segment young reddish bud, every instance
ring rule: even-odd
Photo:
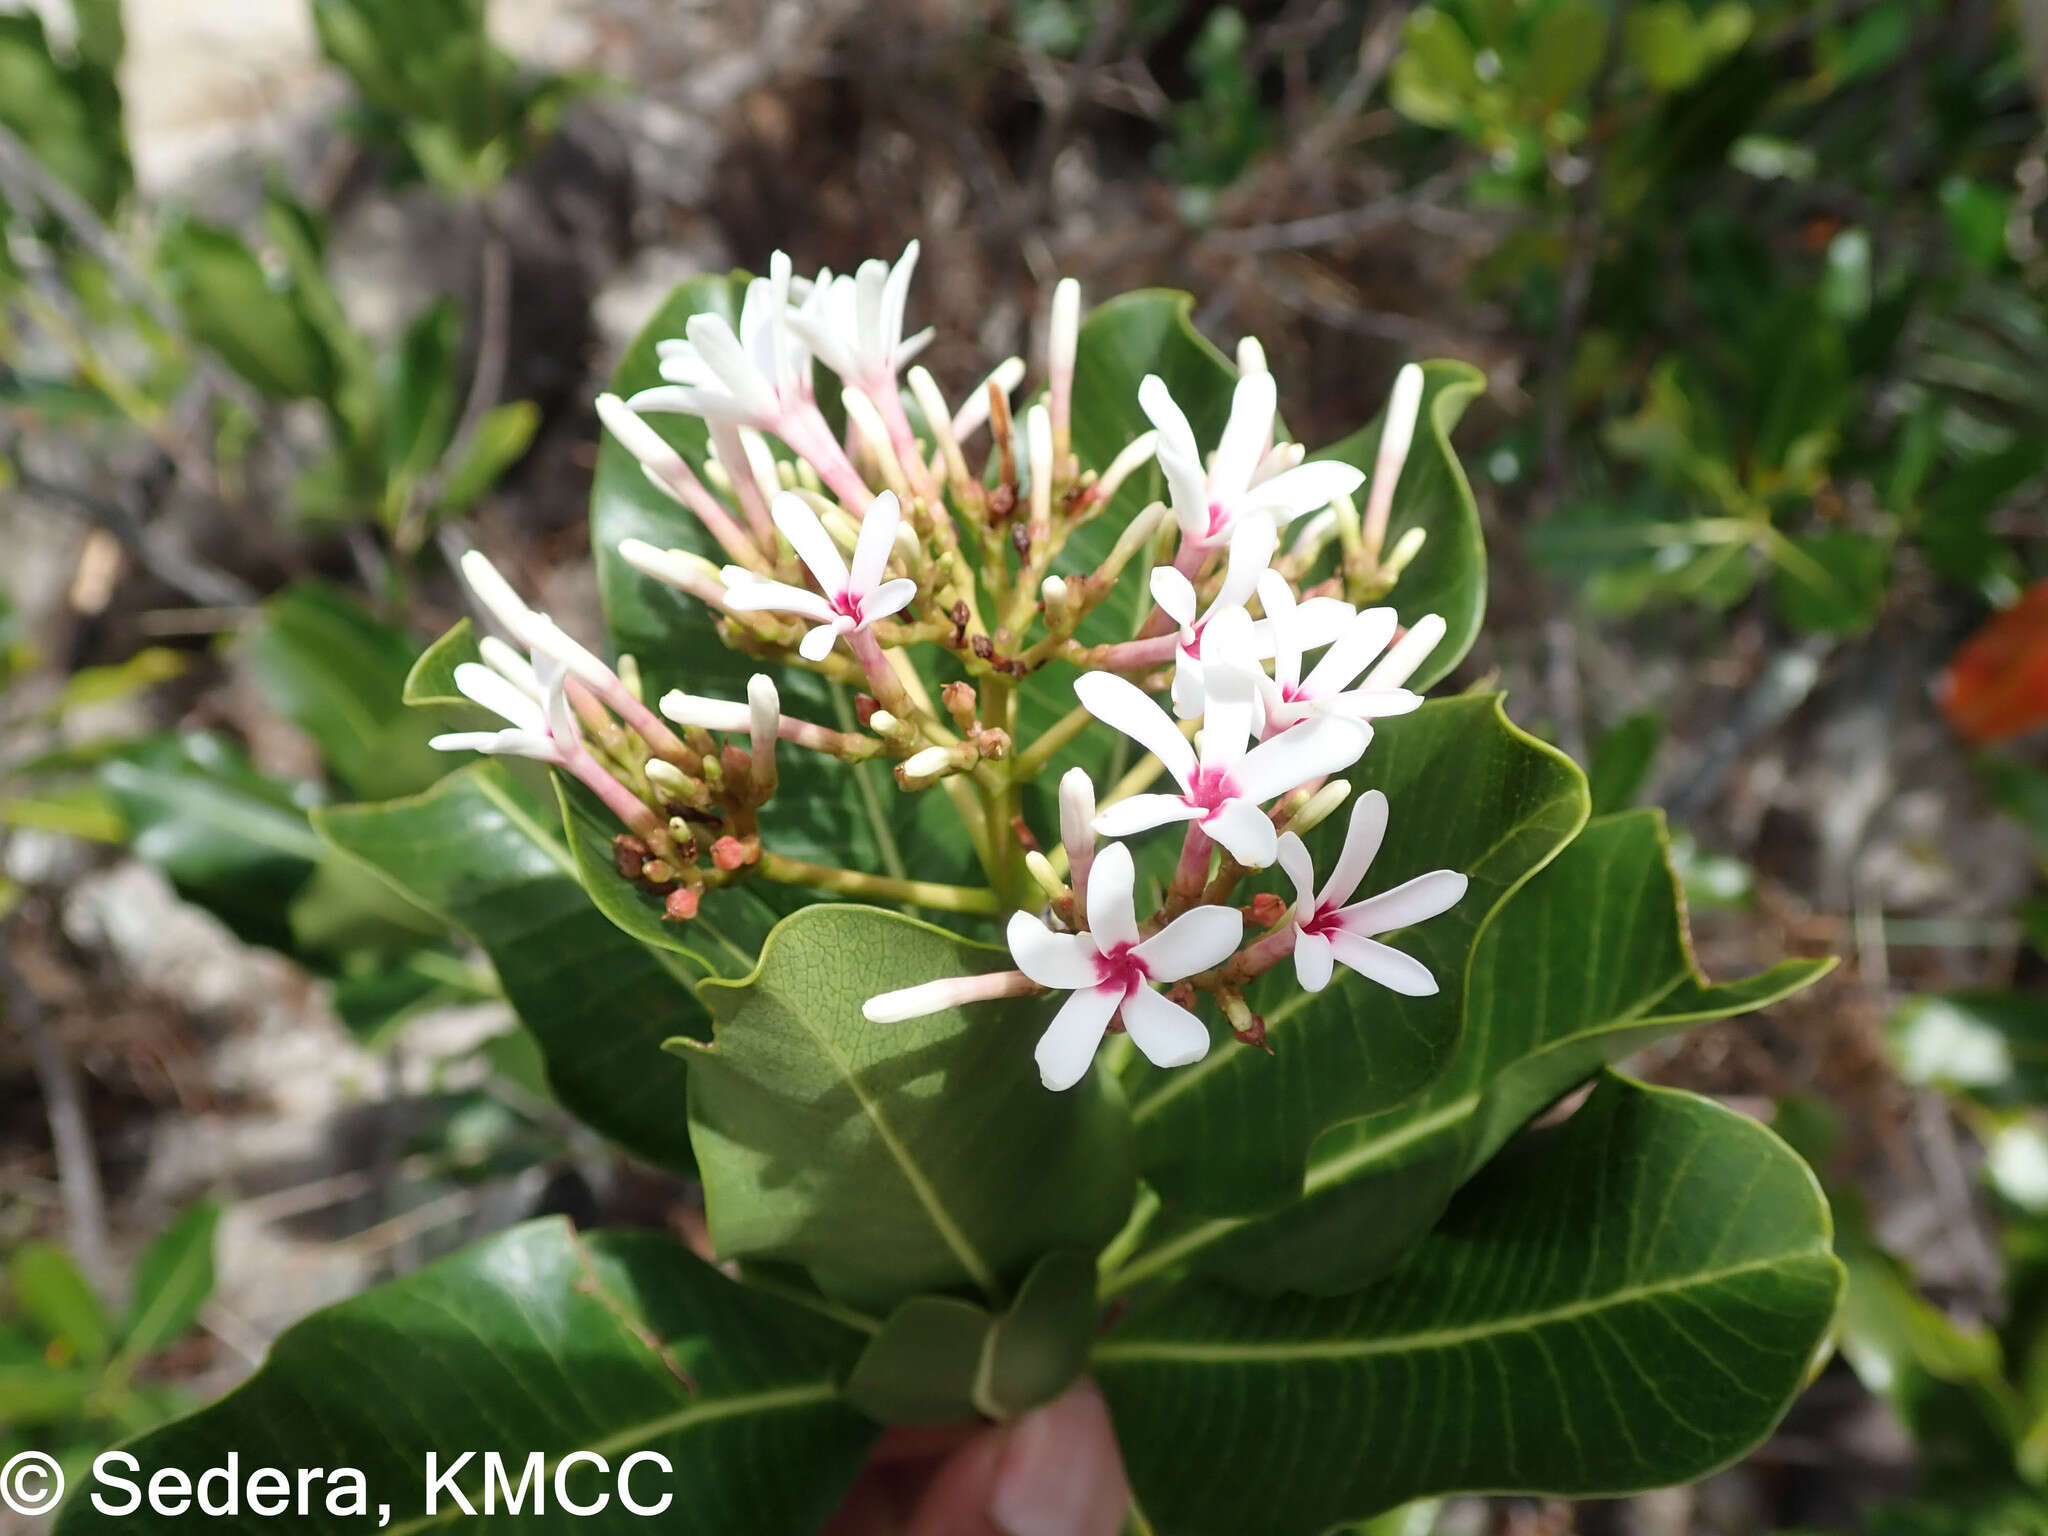
[[[754,852],[740,839],[728,835],[720,838],[712,845],[711,856],[716,867],[727,872],[733,872],[754,861]]]
[[[743,783],[748,779],[751,769],[751,759],[745,750],[730,744],[723,748],[720,758],[720,764],[724,778],[729,782]]]
[[[1263,891],[1254,897],[1247,910],[1252,921],[1262,927],[1271,928],[1283,921],[1291,910],[1290,904],[1277,894]]]
[[[875,713],[881,706],[876,698],[866,693],[858,693],[855,700],[856,718],[863,729],[868,728]]]
[[[664,917],[669,921],[684,922],[694,918],[698,914],[701,898],[701,887],[683,886],[673,890],[668,894],[664,906]]]
[[[629,834],[619,834],[614,838],[613,849],[615,866],[622,877],[628,879],[638,878],[641,867],[650,855],[650,849],[642,840]]]
[[[946,684],[942,690],[942,700],[957,729],[964,733],[972,731],[976,719],[978,707],[978,697],[974,688],[964,681],[956,680]]]

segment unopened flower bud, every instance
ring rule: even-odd
[[[650,884],[659,885],[667,885],[675,879],[675,871],[667,861],[657,858],[651,858],[642,864],[640,872],[641,878]]]
[[[1427,528],[1417,525],[1408,529],[1398,538],[1381,565],[1381,575],[1390,582],[1397,579],[1420,552],[1427,540]]]
[[[952,421],[952,431],[957,440],[965,440],[989,421],[991,388],[1006,398],[1023,379],[1027,370],[1023,358],[1012,357],[999,364],[965,399]]]
[[[946,772],[952,765],[952,753],[948,747],[930,746],[914,754],[899,765],[898,774],[905,780],[933,779]]]
[[[1046,578],[1041,585],[1041,597],[1049,607],[1064,604],[1069,596],[1068,585],[1062,577],[1055,575]]]
[[[719,759],[715,756],[706,756],[703,761],[702,768],[703,776],[707,782],[714,785],[722,783],[725,776]]]
[[[1128,476],[1155,457],[1158,443],[1158,432],[1149,430],[1133,440],[1116,456],[1089,493],[1089,505],[1096,507],[1106,505],[1117,493]]]
[[[644,770],[647,778],[654,787],[673,799],[688,799],[694,782],[677,767],[663,759],[653,758],[647,762]]]
[[[1001,728],[987,728],[975,734],[974,745],[982,759],[993,761],[1001,761],[1009,755],[1013,742],[1008,731]]]
[[[1336,779],[1322,786],[1308,799],[1288,822],[1288,829],[1304,835],[1319,825],[1344,804],[1353,788],[1347,780]]]
[[[962,680],[956,680],[946,684],[940,693],[945,707],[958,729],[964,733],[970,731],[976,722],[978,707],[978,696],[972,685]]]
[[[708,458],[703,467],[702,477],[714,489],[729,497],[735,493],[734,483],[724,464],[716,458]]]
[[[713,845],[711,854],[714,865],[721,870],[729,873],[736,871],[752,861],[748,846],[738,838],[729,835],[720,837]]]
[[[1025,425],[1028,469],[1030,480],[1030,525],[1035,536],[1042,536],[1050,529],[1053,468],[1053,442],[1050,418],[1044,404],[1034,404],[1027,412]]]
[[[1092,781],[1084,769],[1075,766],[1061,778],[1058,793],[1061,839],[1067,853],[1071,880],[1078,900],[1085,901],[1087,877],[1093,856],[1095,841],[1093,826],[1096,814],[1096,798]]]
[[[1025,864],[1028,872],[1050,901],[1059,902],[1069,898],[1070,892],[1045,855],[1037,850],[1029,850],[1025,856]]]
[[[766,674],[757,673],[750,678],[748,692],[750,713],[751,779],[755,797],[762,802],[773,796],[778,783],[777,748],[781,726],[779,693],[773,679]]]
[[[628,652],[620,655],[616,669],[622,684],[634,698],[644,700],[642,675],[636,657]]]
[[[677,724],[711,731],[736,732],[750,730],[753,713],[748,705],[696,696],[672,689],[660,699],[659,708],[662,714]]]
[[[876,707],[869,712],[867,722],[869,728],[879,735],[886,737],[894,735],[900,727],[900,723],[896,717],[886,710]]]
[[[645,842],[629,834],[618,834],[613,841],[614,866],[622,877],[629,879],[635,878],[650,852]]]
[[[836,545],[844,552],[851,553],[857,546],[860,528],[859,522],[843,509],[834,503],[818,508],[820,519]]]
[[[1052,443],[1056,453],[1063,457],[1067,450],[1070,439],[1072,385],[1077,353],[1081,288],[1076,280],[1070,277],[1059,280],[1054,289],[1049,320],[1047,349]]]
[[[701,886],[680,886],[668,893],[664,903],[664,916],[666,920],[680,922],[691,920],[697,916],[701,901]]]
[[[1240,339],[1236,349],[1236,363],[1241,374],[1263,373],[1269,371],[1266,355],[1260,341],[1254,336],[1248,334]]]
[[[806,460],[800,459],[793,465],[798,488],[814,493],[822,493],[823,483],[816,469]]]
[[[1285,920],[1291,911],[1291,905],[1283,898],[1272,892],[1262,892],[1254,896],[1250,904],[1249,910],[1252,921],[1262,927],[1271,928]]]
[[[674,477],[683,463],[680,453],[620,397],[607,393],[596,399],[596,410],[602,424],[634,457],[637,461],[661,481]]]

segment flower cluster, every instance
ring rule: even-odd
[[[1421,404],[1419,370],[1397,379],[1372,477],[1277,438],[1275,385],[1256,342],[1245,343],[1227,427],[1209,456],[1162,379],[1146,377],[1135,402],[1152,425],[1098,471],[1082,469],[1072,445],[1080,292],[1068,279],[1052,295],[1044,396],[1013,410],[1026,365],[1010,358],[955,408],[915,358],[931,334],[903,335],[916,243],[897,261],[799,279],[783,254],[747,286],[737,325],[706,311],[658,348],[662,385],[597,402],[603,424],[704,533],[694,550],[628,540],[617,552],[634,569],[709,607],[728,646],[854,687],[859,729],[838,729],[785,715],[774,679],[757,673],[743,702],[672,692],[648,709],[629,658],[615,671],[522,601],[481,554],[464,559],[464,576],[507,639],[491,638],[455,682],[509,728],[437,737],[436,746],[536,757],[577,778],[618,817],[617,868],[687,922],[709,888],[748,878],[994,917],[1005,913],[1013,970],[940,980],[869,999],[866,1016],[882,1023],[995,997],[1067,992],[1035,1055],[1049,1089],[1078,1083],[1112,1028],[1161,1068],[1200,1060],[1211,1037],[1192,1005],[1206,992],[1241,1039],[1264,1041],[1245,988],[1288,958],[1303,989],[1322,990],[1338,965],[1408,995],[1436,990],[1427,967],[1376,937],[1444,912],[1464,895],[1464,876],[1439,870],[1353,903],[1388,825],[1384,795],[1358,796],[1340,857],[1319,888],[1303,835],[1340,808],[1378,720],[1419,706],[1407,684],[1445,634],[1434,616],[1404,629],[1381,599],[1422,544],[1420,528],[1385,548],[1390,508]],[[958,811],[988,884],[956,886],[804,863],[764,846],[760,813],[776,794],[781,743],[853,762],[887,758],[903,790],[941,789]],[[1059,781],[1059,839],[1048,857],[1022,816],[1020,791],[1097,721],[1143,748],[1141,763],[1104,792],[1078,767]],[[1105,555],[1061,560],[1075,532],[1112,509],[1132,476],[1156,459],[1169,499],[1129,516]],[[1072,710],[1032,740],[1019,739],[1019,687],[1055,659],[1080,668]],[[1154,606],[1126,639],[1085,644],[1077,634],[1137,565]],[[1176,826],[1180,855],[1155,910],[1141,918],[1132,837]],[[703,420],[710,444],[700,472],[655,424],[676,412]],[[1232,903],[1244,877],[1278,863],[1296,893]],[[819,363],[836,385],[844,436],[826,420]]]

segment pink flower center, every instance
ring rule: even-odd
[[[848,588],[833,595],[829,600],[831,606],[836,613],[851,620],[858,626],[864,622],[862,599]]]
[[[1211,500],[1208,509],[1208,525],[1204,542],[1213,542],[1221,539],[1228,530],[1230,519],[1229,511],[1220,500]]]
[[[1228,770],[1222,767],[1198,766],[1184,799],[1187,804],[1206,813],[1213,813],[1238,795],[1238,790]]]
[[[1329,939],[1343,931],[1341,910],[1333,906],[1319,907],[1307,920],[1299,924],[1303,932]]]
[[[1094,961],[1098,987],[1126,996],[1149,982],[1151,973],[1136,952],[1136,943],[1123,943],[1095,956]]]

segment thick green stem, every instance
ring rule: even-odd
[[[819,865],[764,851],[754,870],[759,877],[783,883],[798,884],[836,893],[915,905],[950,912],[995,915],[1001,908],[1001,898],[993,888],[967,887],[877,875],[835,867]]]

